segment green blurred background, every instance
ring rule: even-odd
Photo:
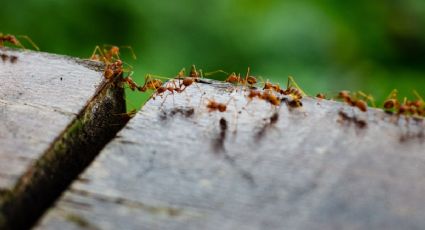
[[[139,58],[133,62],[129,55],[124,55],[126,61],[134,66],[136,79],[141,83],[145,74],[150,73],[166,76],[173,76],[182,68],[195,64],[206,72],[218,69],[245,73],[247,66],[251,67],[252,73],[284,84],[288,75],[292,75],[306,92],[313,95],[320,92],[332,94],[342,89],[361,90],[372,94],[381,102],[393,88],[398,88],[403,95],[413,97],[411,91],[415,89],[425,95],[425,0],[405,0],[345,1],[329,0],[325,1],[243,0],[182,0],[170,1],[146,0],[142,1],[130,0],[113,1],[87,0],[60,1],[56,0],[23,0],[19,1],[3,1],[0,8],[0,32],[29,35],[44,51],[88,58],[96,45],[107,44],[132,45]],[[139,107],[148,96],[138,93],[129,93],[129,107]]]

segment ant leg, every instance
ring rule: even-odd
[[[205,73],[204,75],[207,76],[213,75],[218,73],[222,73],[228,75],[228,73],[222,70],[216,70],[214,71]]]
[[[126,65],[127,67],[128,70],[129,68],[130,72],[133,68],[134,67],[126,62],[122,61],[120,61],[124,64],[122,65]]]
[[[201,91],[203,90],[198,86],[196,82],[194,82],[194,85],[197,87],[201,94],[205,93],[203,92],[205,91]]]
[[[176,77],[174,78],[179,79],[181,79],[185,77],[185,70],[186,72],[185,68],[182,68],[178,73]]]
[[[120,48],[128,49],[129,50],[131,54],[133,59],[136,60],[137,58],[135,53],[132,47],[128,45],[124,46],[120,46]]]
[[[417,99],[423,103],[425,102],[424,100],[419,94],[416,90],[413,90],[413,94],[417,97]]]
[[[161,102],[161,106],[159,107],[163,108],[163,106],[166,101],[166,100],[170,93],[167,93],[164,98],[162,104]],[[173,95],[173,108],[174,106],[174,93]]]
[[[18,37],[24,38],[26,40],[38,51],[40,50],[39,48],[35,43],[29,36],[25,35],[19,35]]]
[[[201,94],[199,101],[198,108],[202,107],[201,106],[201,104],[203,100],[203,96],[206,95],[206,92],[202,93],[204,94]]]
[[[97,53],[98,51],[100,55],[100,56],[104,57],[105,55],[101,48],[97,45],[96,47],[95,45],[95,48],[90,58],[91,59],[93,59]]]
[[[372,106],[375,107],[376,107],[375,101],[372,95],[368,94],[370,95],[368,95],[361,91],[358,91],[358,94],[363,97],[368,101],[370,101]]]

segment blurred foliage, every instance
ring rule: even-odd
[[[133,62],[128,54],[124,60],[134,66],[136,81],[142,82],[144,75],[150,73],[173,77],[182,67],[189,67],[192,63],[206,71],[220,69],[244,73],[249,65],[255,74],[284,84],[288,75],[293,75],[307,93],[325,92],[331,95],[342,89],[361,90],[373,94],[381,102],[393,88],[398,88],[404,96],[412,96],[411,91],[415,89],[425,95],[425,0],[413,0],[340,1],[334,0],[321,1],[269,0],[258,1],[250,0],[182,0],[178,1],[130,0],[115,1],[85,0],[62,1],[50,0],[3,1],[0,11],[0,32],[29,35],[44,51],[88,58],[96,45],[107,44],[132,45],[139,58]],[[129,95],[129,105],[138,108],[146,97],[137,92]]]

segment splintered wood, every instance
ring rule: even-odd
[[[119,111],[121,113],[125,110],[122,91],[119,96],[114,92],[105,93],[109,87],[102,82],[103,76],[102,65],[69,57],[29,51],[0,48],[0,200],[0,229],[27,227],[40,213],[42,206],[49,205],[46,201],[54,199],[54,192],[58,193],[63,184],[71,175],[71,168],[78,168],[85,157],[76,158],[68,164],[73,166],[61,168],[68,178],[55,175],[56,169],[62,167],[59,162],[64,163],[66,158],[75,157],[73,148],[77,148],[88,157],[90,152],[81,145],[76,147],[71,144],[82,142],[81,140],[69,140],[77,137],[86,138],[83,142],[90,142],[91,133],[83,134],[78,133],[88,124],[92,123],[96,117],[100,120],[95,122],[98,127],[103,127],[101,119],[109,120],[108,115],[102,116],[103,106],[108,105],[108,114]],[[103,99],[98,95],[104,88]],[[84,112],[84,108],[90,108],[93,110]],[[101,137],[98,142],[103,142]],[[85,117],[79,117],[85,113]]]
[[[230,84],[203,80],[187,88],[183,93],[167,94],[150,100],[143,108],[102,152],[99,156],[38,223],[36,229],[310,229],[419,229],[425,225],[425,148],[424,124],[422,120],[397,117],[372,108],[365,112],[338,102],[317,99],[303,98],[301,107],[292,107],[288,99],[282,99],[281,106],[274,106],[264,100],[247,97],[248,92],[241,87],[236,88]],[[224,112],[210,108],[211,101],[226,104]]]

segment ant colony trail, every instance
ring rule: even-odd
[[[146,75],[141,84],[135,80],[133,67],[121,59],[121,50],[126,49],[136,58],[130,46],[105,45],[96,47],[89,59],[95,61],[103,84],[122,92],[124,88],[151,96],[140,111],[124,115],[134,117],[119,131],[114,131],[112,140],[101,150],[92,164],[64,191],[63,195],[38,223],[35,229],[74,229],[123,229],[198,229],[337,229],[341,226],[358,226],[362,229],[381,229],[386,226],[402,229],[424,226],[425,201],[423,197],[424,187],[420,181],[423,176],[425,133],[425,102],[421,94],[415,91],[412,98],[400,97],[397,90],[390,92],[381,109],[377,109],[372,95],[362,92],[341,91],[335,95],[318,94],[314,97],[308,96],[290,75],[284,86],[251,74],[250,68],[243,74],[220,70],[206,73],[192,65],[190,70],[182,69],[172,76]],[[0,33],[0,54],[2,65],[18,66],[22,56],[15,56],[1,47],[25,48],[16,36]],[[224,81],[208,79],[214,72],[227,74]],[[100,133],[112,130],[106,127]],[[37,48],[28,37],[27,41]]]
[[[211,80],[194,75],[184,77],[180,77],[171,79],[160,86],[165,89],[157,90],[143,107],[102,151],[96,160],[70,188],[39,224],[40,229],[55,229],[58,225],[63,229],[74,229],[76,224],[70,223],[69,218],[80,220],[93,229],[252,229],[336,229],[340,226],[360,226],[359,229],[381,229],[389,222],[396,220],[392,229],[410,229],[424,224],[425,202],[422,198],[424,186],[419,182],[425,173],[421,165],[425,164],[423,149],[425,142],[423,120],[403,115],[390,114],[378,109],[365,109],[358,101],[367,99],[353,94],[343,95],[350,104],[308,97],[292,81],[284,87],[268,82],[255,85],[248,83],[246,76],[241,78],[235,83]],[[188,87],[184,84],[185,77],[188,83],[194,80]]]

